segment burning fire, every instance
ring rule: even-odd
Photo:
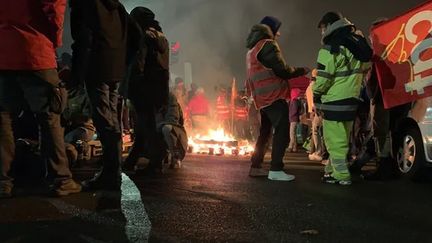
[[[194,137],[189,137],[188,141],[189,149],[189,153],[194,153],[214,155],[239,155],[243,156],[251,154],[255,147],[251,146],[247,140],[239,141],[235,139],[232,135],[226,133],[223,128],[220,128],[216,130],[209,130],[206,135],[201,135],[199,134]]]

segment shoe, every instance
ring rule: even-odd
[[[64,196],[68,196],[68,195],[81,192],[82,188],[83,187],[72,179],[68,178],[69,179],[59,179],[55,180],[52,191],[56,197],[57,196],[61,197]]]
[[[3,180],[5,181],[0,181],[0,199],[11,198],[12,196],[13,183],[9,180]]]
[[[249,175],[251,177],[267,177],[269,175],[269,171],[265,169],[261,168],[250,168]]]
[[[105,173],[105,175],[103,172],[99,172],[95,174],[95,175],[92,179],[84,181],[82,183],[83,190],[88,191],[106,190],[111,191],[120,191],[121,187],[121,176],[120,174],[114,175],[109,175]]]
[[[330,173],[324,173],[323,178],[327,178],[332,177],[332,174]]]
[[[348,186],[352,184],[352,181],[348,179],[349,180],[340,180],[335,178],[331,176],[327,177],[325,175],[322,179],[322,180],[324,183],[333,184],[337,184],[345,186]]]
[[[316,153],[311,153],[313,154],[309,154],[308,158],[310,159],[308,160],[315,161],[321,161],[324,159]]]
[[[170,167],[168,168],[173,169],[180,169],[182,166],[181,160],[174,160],[170,163]]]
[[[270,180],[279,181],[291,181],[295,180],[295,176],[293,175],[288,174],[283,171],[270,171],[268,175],[268,179]]]

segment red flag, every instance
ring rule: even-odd
[[[427,2],[413,9],[402,15],[381,24],[373,28],[371,34],[375,56],[375,66],[383,97],[385,108],[389,108],[399,105],[408,103],[426,97],[432,96],[432,0]]]

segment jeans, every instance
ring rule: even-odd
[[[321,117],[316,114],[315,113],[312,122],[312,138],[314,146],[314,147],[311,151],[311,153],[315,153],[321,156],[322,156],[324,149],[324,147],[321,130],[322,126],[322,117]]]
[[[278,100],[271,105],[260,110],[261,118],[261,123],[260,132],[256,144],[254,153],[251,160],[252,162],[252,168],[261,168],[266,151],[267,144],[272,134],[273,128],[274,130],[272,145],[272,149],[271,171],[282,171],[284,166],[283,160],[289,141],[289,107],[285,100]]]
[[[50,175],[56,179],[66,179],[72,177],[65,151],[64,136],[64,131],[60,124],[60,115],[52,112],[50,105],[53,94],[53,87],[57,86],[59,82],[57,71],[54,68],[49,70],[35,71],[0,71],[0,165],[0,180],[10,180],[9,174],[12,162],[15,156],[15,140],[12,128],[13,117],[18,115],[24,108],[28,107],[35,114],[37,122],[39,126],[39,142],[42,159],[49,165]]]
[[[117,108],[119,97],[118,90],[119,86],[119,82],[87,82],[86,86],[92,108],[92,118],[101,142],[103,150],[103,154],[102,158],[103,162],[103,166],[102,173],[112,176],[119,176],[120,172],[120,165],[122,157],[122,140],[119,117]]]
[[[297,150],[297,133],[296,135],[297,129],[296,131],[298,122],[291,122],[290,125],[290,140],[288,148],[294,151],[295,153]]]

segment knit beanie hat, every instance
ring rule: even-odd
[[[274,35],[276,35],[280,28],[282,24],[282,23],[278,18],[271,16],[265,16],[261,21],[260,23],[265,25],[269,26],[272,31]]]

